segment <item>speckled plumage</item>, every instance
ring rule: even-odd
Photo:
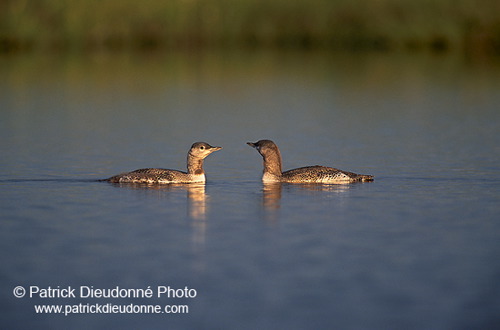
[[[188,153],[187,160],[187,172],[169,169],[151,168],[140,169],[130,172],[119,174],[103,180],[114,183],[138,183],[157,184],[180,183],[186,183],[205,182],[205,176],[203,168],[203,160],[210,154],[215,151],[222,149],[221,147],[214,147],[204,142],[196,142],[191,147]]]
[[[335,168],[322,166],[310,166],[298,168],[282,172],[282,163],[280,151],[276,144],[270,140],[261,140],[254,143],[248,142],[247,144],[255,148],[262,155],[264,162],[264,172],[262,178],[263,182],[277,182],[300,183],[328,183],[335,184],[359,182],[373,181],[373,176],[369,175],[364,175],[340,170]]]

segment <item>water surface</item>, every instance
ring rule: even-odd
[[[458,56],[363,54],[290,53],[247,53],[98,55],[86,57],[16,57],[0,59],[0,240],[2,328],[190,328],[445,329],[490,328],[499,324],[500,296],[499,184],[500,166],[500,64],[492,59],[468,60]],[[266,138],[274,140],[280,147],[285,169],[318,164],[376,176],[375,182],[349,185],[263,185],[260,181],[262,162],[258,153],[244,143]],[[146,167],[185,168],[186,152],[195,140],[225,147],[206,159],[207,184],[152,187],[133,185],[116,185],[95,181],[122,172]],[[194,299],[16,299],[11,292],[18,285],[109,288],[188,287],[198,290]],[[34,304],[77,304],[90,302],[124,304],[189,304],[189,314],[137,315],[85,314],[64,316],[34,313]]]

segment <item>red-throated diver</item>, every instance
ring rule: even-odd
[[[187,156],[187,172],[178,171],[178,170],[151,168],[140,169],[130,172],[124,173],[102,180],[114,183],[140,183],[157,184],[180,183],[192,183],[205,182],[206,180],[203,168],[203,160],[213,152],[222,149],[221,147],[215,147],[203,142],[196,142],[191,147]]]
[[[282,161],[280,152],[276,144],[270,140],[261,140],[255,143],[247,142],[248,145],[255,148],[262,155],[264,162],[264,168],[262,180],[264,183],[273,182],[302,183],[326,183],[337,184],[357,182],[373,181],[373,175],[363,175],[323,166],[311,166],[303,167],[282,172]]]

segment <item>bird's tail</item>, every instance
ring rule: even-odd
[[[364,182],[374,181],[374,176],[372,175],[359,175],[359,181]]]

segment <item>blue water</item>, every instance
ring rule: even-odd
[[[364,54],[241,53],[213,54],[100,55],[81,58],[50,57],[0,58],[0,280],[0,328],[101,329],[125,328],[219,329],[491,329],[500,325],[500,148],[500,64],[494,60],[468,61],[456,56]],[[244,142],[271,138],[280,146],[285,169],[318,164],[375,176],[375,182],[349,185],[263,185],[260,181],[262,162],[260,155]],[[205,160],[207,184],[152,187],[111,184],[95,180],[142,167],[185,168],[186,151],[197,140],[224,147]],[[98,288],[155,289],[161,286],[196,289],[195,298],[28,298],[14,298],[13,289],[18,286],[47,288],[92,286]],[[34,305],[75,305],[87,303],[189,305],[188,314],[36,314]]]

